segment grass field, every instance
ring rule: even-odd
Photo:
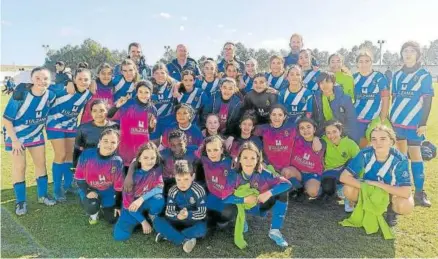
[[[438,178],[437,173],[438,159],[426,163],[426,190],[434,205],[430,208],[417,207],[410,216],[399,217],[399,223],[394,229],[396,240],[385,241],[380,234],[366,235],[363,229],[344,228],[337,223],[346,217],[342,206],[331,204],[318,205],[310,202],[298,203],[290,202],[283,232],[291,247],[281,250],[268,237],[269,221],[258,218],[249,218],[250,231],[246,236],[249,246],[246,250],[239,250],[234,244],[232,236],[232,228],[210,234],[207,238],[200,240],[192,253],[188,255],[184,253],[181,247],[177,247],[167,242],[154,244],[154,235],[146,236],[136,232],[128,242],[118,243],[112,240],[112,227],[103,222],[90,226],[84,213],[80,207],[77,199],[72,199],[67,203],[48,208],[36,203],[36,191],[33,166],[28,167],[26,178],[28,188],[27,195],[29,210],[27,215],[20,217],[14,216],[15,202],[11,179],[11,163],[9,155],[1,144],[1,257],[177,257],[351,257],[438,257]],[[438,145],[438,101],[435,100],[428,126],[428,139]],[[49,143],[47,147],[47,162],[50,181],[51,179],[51,164],[53,157],[53,151]],[[2,96],[1,112],[9,97]]]

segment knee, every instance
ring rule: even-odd
[[[414,207],[414,203],[412,197],[411,197],[407,199],[406,198],[394,197],[392,200],[392,208],[397,214],[404,215],[410,214],[413,211]]]
[[[282,169],[281,174],[281,175],[287,179],[293,178],[293,177],[297,178],[299,173],[294,167],[289,167]]]
[[[344,196],[350,201],[354,201],[354,202],[358,200],[359,190],[360,189],[355,188],[350,186],[344,185],[343,192],[344,192]]]
[[[335,193],[336,189],[336,179],[332,177],[325,177],[327,178],[323,178],[321,184],[322,190],[325,194],[329,195],[333,195]]]
[[[230,206],[226,206],[222,212],[221,216],[228,221],[230,221],[234,219],[236,217],[237,213],[237,207],[234,205],[228,205]]]
[[[91,199],[85,198],[83,203],[84,205],[85,210],[87,214],[92,215],[96,214],[100,209],[100,203],[99,199]]]
[[[159,194],[159,195],[154,196],[154,200],[155,198],[153,205],[151,205],[149,212],[150,215],[157,215],[161,213],[162,212],[165,205],[165,201],[163,195]]]
[[[313,198],[317,197],[319,192],[319,188],[318,188],[315,186],[310,186],[306,188],[306,192],[309,196]]]

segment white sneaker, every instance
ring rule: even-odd
[[[350,201],[346,199],[344,199],[344,208],[345,212],[349,213],[353,212],[354,208],[354,206],[351,206]]]
[[[269,232],[269,236],[278,246],[283,247],[287,247],[288,245],[287,241],[284,238],[279,229],[271,229]]]
[[[194,248],[196,244],[196,238],[194,238],[187,240],[183,245],[183,249],[186,253],[190,253]]]

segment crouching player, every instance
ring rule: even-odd
[[[183,245],[183,249],[186,253],[190,253],[196,244],[196,239],[206,236],[207,227],[205,219],[207,210],[206,205],[206,197],[205,190],[198,184],[194,180],[194,171],[186,160],[177,160],[175,166],[175,173],[176,185],[171,188],[168,193],[167,202],[165,213],[165,217],[156,217],[154,224],[154,228],[158,233],[156,237],[156,243],[163,239],[167,239],[176,245]]]
[[[124,241],[129,239],[136,225],[141,224],[144,235],[152,233],[152,227],[142,213],[146,210],[149,214],[149,218],[153,224],[155,217],[164,209],[163,185],[162,168],[160,161],[160,156],[157,147],[151,141],[141,147],[136,156],[136,168],[133,176],[134,188],[128,192],[123,191],[123,208],[120,217],[115,226],[113,234],[115,240],[120,241]]]
[[[278,246],[285,247],[289,245],[282,235],[280,231],[282,227],[287,209],[288,199],[287,191],[291,188],[291,182],[262,168],[262,164],[263,160],[261,152],[253,142],[249,141],[244,143],[241,148],[238,157],[238,164],[236,170],[235,190],[240,186],[249,183],[251,188],[256,189],[259,193],[258,197],[253,195],[248,196],[244,198],[231,195],[224,201],[225,203],[242,204],[252,204],[256,203],[258,204],[246,212],[252,215],[260,216],[264,217],[270,209],[272,214],[271,224],[271,228],[269,232],[269,236]],[[245,222],[244,233],[248,228]]]
[[[387,192],[392,196],[390,204],[387,211],[386,220],[390,226],[396,225],[396,214],[408,214],[413,210],[414,202],[411,193],[411,187],[410,176],[407,157],[398,151],[393,147],[396,142],[396,137],[394,131],[385,126],[379,125],[371,131],[371,146],[360,151],[358,155],[350,161],[340,176],[340,180],[344,185],[344,193],[346,198],[355,203],[358,199],[361,183],[358,178],[362,169],[364,171],[363,178],[368,184],[379,187]]]
[[[115,223],[117,214],[116,207],[116,193],[121,191],[122,185],[117,183],[123,183],[123,161],[116,153],[119,143],[120,136],[118,131],[112,129],[108,129],[102,132],[97,149],[88,149],[83,152],[79,158],[75,173],[75,178],[80,189],[79,194],[82,204],[89,217],[89,224],[96,224],[101,207],[103,211],[103,218],[111,224]]]

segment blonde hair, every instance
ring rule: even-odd
[[[356,58],[356,63],[358,63],[360,58],[363,57],[369,57],[372,63],[374,62],[374,59],[373,54],[371,50],[367,48],[362,48],[364,49],[359,50],[359,52]]]
[[[330,62],[333,57],[339,57],[339,58],[341,62],[341,72],[343,73],[351,76],[352,74],[348,67],[347,68],[344,64],[344,56],[339,53],[335,53],[331,55],[330,55],[328,59],[328,63],[330,66]]]
[[[138,71],[137,66],[133,60],[131,59],[124,59],[122,62],[120,67],[123,72],[123,67],[125,66],[132,65],[134,69],[135,73],[135,75],[133,81],[133,82],[137,82],[138,78]]]
[[[393,141],[393,145],[395,144],[397,140],[396,138],[396,134],[392,128],[387,127],[387,126],[382,124],[378,124],[376,127],[371,130],[370,135],[370,139],[372,135],[372,134],[377,131],[382,131],[387,133],[389,138]]]

